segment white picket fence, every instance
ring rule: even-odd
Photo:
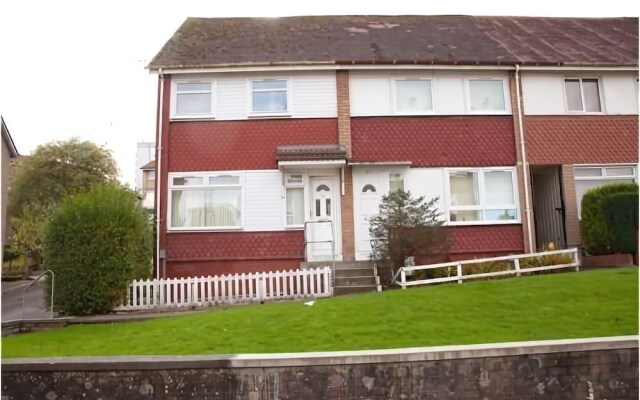
[[[508,275],[514,275],[519,276],[524,273],[569,268],[574,268],[579,271],[578,248],[572,248],[572,249],[549,251],[489,258],[468,260],[428,265],[410,266],[404,266],[399,269],[393,279],[396,280],[399,274],[400,280],[395,282],[404,289],[410,286],[414,286],[457,281],[460,284],[467,280],[494,277]],[[469,273],[464,267],[470,265],[476,265],[482,263],[489,263],[492,262],[511,262],[510,269],[499,271],[480,273]],[[555,255],[570,255],[570,262],[560,264],[528,267],[521,265],[521,260],[526,259],[537,259],[542,260]],[[424,270],[433,270],[435,269],[445,269],[448,276],[418,280],[407,281],[407,276],[411,276],[415,271]]]
[[[281,271],[187,278],[161,279],[135,281],[130,284],[126,302],[115,310],[135,310],[155,308],[199,306],[207,305],[258,302],[272,300],[331,297],[332,293],[331,276],[331,267],[323,267],[314,269]]]

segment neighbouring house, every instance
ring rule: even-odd
[[[147,67],[158,75],[157,190],[159,194],[158,248],[165,275],[172,277],[300,268],[302,262],[369,260],[371,248],[367,219],[376,212],[382,195],[400,187],[429,198],[436,197],[445,221],[452,231],[451,260],[533,251],[551,240],[559,247],[580,245],[579,204],[585,189],[613,181],[638,181],[638,18],[609,18],[605,19],[450,16],[312,16],[277,18],[188,18]]]
[[[142,185],[138,191],[141,198],[141,203],[143,207],[149,210],[153,211],[155,208],[155,160],[151,160],[140,168],[142,172],[142,178],[141,183]]]
[[[0,115],[0,127],[2,139],[1,164],[1,211],[2,215],[1,226],[2,231],[1,236],[2,244],[3,248],[9,241],[11,231],[10,224],[10,219],[7,215],[7,207],[8,195],[10,188],[12,164],[12,160],[18,159],[19,154],[4,120]]]

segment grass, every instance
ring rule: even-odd
[[[297,301],[238,307],[136,322],[105,325],[76,325],[56,330],[18,335],[2,339],[2,358],[60,356],[173,354],[213,354],[320,351],[392,348],[424,346],[625,335],[638,334],[638,268],[625,268],[527,277],[391,291],[319,300],[311,308]]]

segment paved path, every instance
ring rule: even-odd
[[[18,319],[22,318],[22,298],[24,287],[33,281],[30,280],[20,280],[22,281],[2,282],[2,321]],[[51,313],[44,307],[45,299],[43,287],[45,283],[41,280],[28,289],[26,295],[24,318],[49,318]]]

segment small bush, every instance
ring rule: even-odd
[[[561,265],[572,263],[572,258],[570,254],[552,254],[550,255],[546,255],[533,257],[529,257],[520,259],[520,268],[523,269],[540,267],[544,266]],[[542,274],[546,274],[565,271],[562,269],[536,271],[529,273],[523,272],[522,275],[528,275],[532,274],[537,275]],[[554,242],[550,242],[544,246],[543,251],[555,251],[556,249]]]
[[[598,255],[612,254],[618,252],[615,239],[614,234],[606,220],[604,209],[605,199],[613,194],[629,192],[638,194],[638,185],[634,183],[615,183],[588,190],[583,197],[582,202],[582,230],[585,249],[589,254]]]
[[[134,279],[148,277],[150,273],[152,240],[152,231],[147,212],[140,206],[133,192],[113,184],[97,185],[90,191],[65,199],[54,212],[46,230],[45,241],[46,266],[55,272],[55,291],[54,306],[60,313],[68,315],[84,315],[110,312],[125,299],[129,283]]]
[[[635,253],[637,250],[637,242],[636,233],[638,230],[638,192],[623,192],[613,194],[605,198],[603,208],[605,219],[610,230],[613,234],[615,248],[619,251],[625,253]]]

